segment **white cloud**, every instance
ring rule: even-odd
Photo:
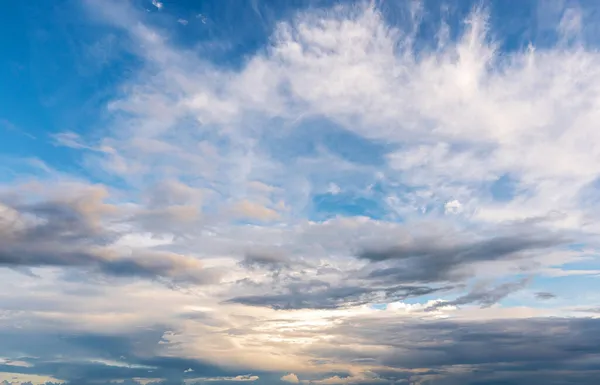
[[[52,135],[53,139],[54,139],[56,144],[59,145],[69,147],[76,149],[93,149],[85,143],[79,135],[73,132],[62,132]]]
[[[293,383],[299,383],[299,380],[296,374],[292,373],[289,373],[289,374],[282,376],[281,379],[283,381]]]
[[[196,17],[198,19],[204,24],[208,23],[207,22],[207,19],[205,15],[201,14],[197,14]]]
[[[336,195],[340,193],[341,191],[340,187],[336,184],[334,183],[330,183],[329,185],[328,192],[333,195]]]
[[[460,212],[462,208],[462,204],[457,200],[452,200],[447,202],[446,202],[444,206],[446,214],[455,214]]]
[[[152,0],[152,5],[156,7],[156,8],[160,10],[161,9],[163,8],[163,3],[160,1],[156,0]]]

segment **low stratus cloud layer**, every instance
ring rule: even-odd
[[[81,5],[82,19],[119,37],[118,54],[135,56],[135,63],[86,130],[55,133],[51,139],[59,149],[77,151],[86,176],[44,166],[42,172],[22,173],[0,187],[0,383],[164,383],[421,384],[589,384],[600,377],[598,270],[600,143],[600,61],[586,8],[575,4],[539,3],[537,27],[553,39],[508,44],[486,7],[474,8],[457,22],[451,7],[438,16],[439,4],[314,4],[274,18],[265,4],[252,4],[269,36],[265,44],[228,62],[221,53],[234,51],[225,39],[178,41],[176,29],[217,28],[208,14],[185,18],[170,12],[168,2],[138,3],[86,0]]]

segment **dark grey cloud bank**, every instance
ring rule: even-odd
[[[354,358],[370,359],[369,363],[375,363],[397,369],[412,369],[423,368],[428,370],[418,374],[406,374],[405,378],[416,383],[437,385],[482,384],[528,385],[533,384],[593,384],[600,373],[600,320],[585,318],[547,318],[545,319],[493,320],[474,322],[436,321],[430,322],[409,321],[401,322],[378,319],[353,320],[331,330],[352,342],[386,346],[386,351],[378,354],[352,351],[343,348],[312,352],[327,357],[348,360]],[[381,372],[381,376],[399,375],[390,371]]]
[[[443,239],[436,238],[416,239],[406,243],[393,246],[382,247],[378,246],[364,248],[359,254],[359,258],[373,262],[387,262],[386,267],[376,268],[369,272],[369,277],[384,280],[390,280],[396,282],[429,282],[450,281],[464,278],[465,272],[460,270],[471,264],[478,262],[496,261],[506,259],[518,259],[523,253],[533,251],[540,251],[566,243],[568,239],[554,234],[544,234],[526,233],[500,236],[472,242],[449,242]]]
[[[307,347],[306,353],[313,356],[315,364],[337,361],[352,362],[356,365],[376,365],[380,367],[356,383],[397,383],[439,385],[476,385],[491,384],[522,385],[539,384],[564,385],[571,384],[582,385],[595,384],[600,372],[600,320],[587,318],[561,318],[506,320],[493,320],[482,322],[431,321],[376,319],[361,318],[341,323],[326,332],[337,336],[338,346],[329,348]],[[155,328],[126,335],[65,334],[61,335],[7,330],[0,332],[3,343],[0,347],[0,356],[30,363],[31,367],[15,366],[0,364],[0,372],[49,375],[72,384],[106,384],[111,381],[123,379],[134,385],[133,378],[162,378],[165,385],[181,384],[183,380],[200,377],[214,378],[218,382],[226,382],[226,378],[249,374],[258,376],[257,384],[276,384],[284,373],[272,373],[220,367],[197,360],[156,355],[164,328]],[[332,373],[320,377],[299,374],[300,378],[320,379],[333,376],[348,377],[349,373]],[[352,347],[363,343],[367,346],[379,345],[387,349],[369,350],[356,350]],[[101,363],[100,359],[121,362],[120,366]]]

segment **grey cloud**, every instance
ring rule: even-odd
[[[524,234],[498,237],[475,242],[454,244],[435,239],[424,239],[414,240],[408,243],[391,247],[374,247],[364,248],[359,254],[359,258],[374,262],[387,262],[393,265],[368,271],[369,278],[388,280],[396,282],[432,282],[453,280],[461,277],[460,269],[477,262],[494,261],[519,256],[520,253],[531,251],[538,251],[565,243],[566,239],[552,235],[533,235]]]
[[[317,377],[307,374],[301,377],[322,380],[336,376],[347,379],[349,383],[390,383],[404,379],[410,384],[445,385],[505,384],[512,385],[525,385],[536,383],[559,385],[574,384],[579,385],[592,384],[600,373],[600,363],[594,358],[600,355],[600,320],[587,318],[565,318],[470,321],[426,321],[402,318],[354,318],[335,323],[326,333],[336,336],[336,344],[325,350],[319,343],[309,347],[303,352],[314,357],[327,357],[333,362],[352,362],[356,365],[365,365],[365,376],[350,377],[345,373],[333,373]],[[18,373],[47,375],[64,380],[71,384],[106,383],[117,380],[135,378],[165,378],[164,384],[172,385],[193,377],[228,378],[251,373],[261,378],[256,384],[280,383],[275,379],[284,375],[218,367],[201,361],[174,357],[156,356],[156,349],[166,328],[156,328],[122,335],[69,334],[60,336],[14,329],[0,331],[0,355],[29,362],[31,367],[10,367]],[[113,366],[87,360],[89,358],[122,361],[122,366]],[[365,349],[353,350],[348,347],[364,345]],[[371,345],[386,348],[372,350]],[[63,357],[56,361],[57,351]],[[358,373],[356,366],[352,373]]]
[[[104,273],[117,276],[135,276],[145,278],[149,278],[166,279],[175,283],[213,284],[218,282],[225,272],[220,268],[203,268],[198,261],[192,258],[172,253],[148,250],[133,252],[131,256],[115,260],[103,261],[99,264],[99,269]]]
[[[484,308],[492,306],[512,293],[522,289],[532,280],[528,277],[514,282],[509,282],[501,284],[495,287],[489,288],[482,285],[476,285],[470,292],[452,301],[439,302],[427,310],[433,310],[445,306],[457,306],[469,304],[477,304]]]
[[[556,298],[556,295],[552,293],[548,292],[539,292],[535,293],[535,295],[536,298],[542,300],[550,300]]]
[[[204,190],[195,188],[175,180],[167,180],[155,184],[148,192],[147,202],[150,207],[163,207],[193,204],[201,204],[204,193]]]
[[[99,223],[104,212],[109,211],[110,207],[102,202],[104,191],[97,189],[90,189],[74,199],[66,200],[49,200],[32,203],[8,202],[4,205],[0,204],[0,264],[12,266],[37,266],[42,265],[65,266],[75,266],[88,265],[98,258],[90,250],[95,247],[100,248],[109,244],[117,238],[116,234],[102,228]]]
[[[585,308],[576,310],[576,311],[586,313],[600,313],[600,307],[596,307],[598,308]]]
[[[464,235],[443,226],[431,231],[439,236],[422,237],[400,247],[364,247],[359,257],[372,263],[357,263],[351,256],[358,245],[390,244],[391,239],[405,238],[412,234],[410,230],[401,226],[382,226],[372,222],[359,222],[359,231],[353,226],[346,226],[341,222],[335,221],[300,229],[294,238],[285,233],[272,233],[272,242],[264,242],[264,235],[253,230],[245,230],[238,236],[229,235],[226,239],[234,243],[232,249],[246,253],[239,265],[249,270],[267,270],[268,274],[257,280],[250,276],[238,280],[232,290],[229,301],[254,306],[264,306],[279,309],[312,308],[336,308],[363,304],[370,301],[381,302],[430,294],[439,290],[435,286],[461,287],[470,275],[469,269],[473,263],[485,261],[508,260],[522,261],[522,257],[565,242],[564,238],[532,229],[517,234],[516,225],[504,230],[505,236],[471,242],[454,240],[464,239]],[[463,304],[469,301],[487,306],[504,297],[503,290],[517,290],[510,285],[502,285],[492,291],[471,293],[458,299]],[[258,245],[234,244],[241,239],[262,239]],[[408,292],[395,292],[401,284],[421,288]],[[335,260],[320,254],[324,251],[345,256]],[[424,234],[425,226],[414,232]]]
[[[378,301],[385,302],[397,301],[412,297],[422,296],[449,289],[448,287],[435,288],[424,286],[418,286],[372,287],[345,286],[335,287],[323,282],[307,282],[303,291],[296,286],[290,285],[287,292],[280,294],[245,296],[241,296],[230,299],[228,302],[238,303],[247,305],[268,307],[278,310],[301,309],[331,309],[362,305]]]
[[[239,370],[235,368],[224,368],[199,360],[176,357],[165,357],[158,354],[162,336],[168,330],[162,326],[123,334],[108,335],[85,333],[66,333],[58,334],[17,330],[0,330],[0,337],[3,342],[0,348],[0,357],[14,357],[18,352],[20,360],[28,362],[31,366],[9,366],[0,364],[0,371],[26,374],[50,376],[71,384],[88,384],[109,383],[129,378],[134,385],[133,378],[148,379],[159,378],[165,380],[165,384],[175,384],[187,379],[198,377],[225,379],[248,374],[247,370]],[[260,370],[252,375],[261,375]],[[24,352],[27,356],[21,357]]]
[[[277,270],[283,268],[289,267],[292,265],[292,261],[284,255],[282,251],[278,250],[263,250],[261,251],[252,251],[247,253],[240,265],[247,268],[264,268],[270,270]]]
[[[187,185],[175,180],[166,180],[152,185],[146,194],[144,201],[145,205],[143,209],[135,210],[130,219],[134,223],[138,225],[141,230],[157,235],[172,234],[176,236],[188,236],[197,231],[203,225],[202,206],[204,196],[208,191]]]
[[[140,210],[133,214],[130,221],[138,226],[141,231],[148,232],[154,235],[165,235],[169,236],[173,235],[177,237],[188,236],[202,227],[202,217],[199,208],[193,205],[177,205],[171,206]]]
[[[146,249],[124,250],[113,246],[119,235],[107,228],[104,222],[117,214],[116,208],[105,203],[106,191],[100,187],[90,187],[68,198],[43,200],[31,203],[5,199],[4,204],[0,204],[0,266],[15,268],[52,266],[85,268],[115,276],[133,276],[162,279],[199,284],[217,282],[220,275],[219,271],[203,269],[198,261],[193,258],[169,252]]]
[[[314,347],[311,354],[346,360],[359,358],[361,354],[344,348],[344,341],[350,341],[354,344],[363,344],[385,346],[385,350],[366,352],[379,365],[393,370],[428,369],[428,373],[412,373],[410,380],[415,382],[435,385],[474,384],[496,384],[525,385],[533,383],[564,384],[590,384],[600,371],[600,363],[594,357],[600,356],[600,320],[587,318],[508,319],[479,321],[440,321],[396,320],[386,319],[352,319],[332,328],[328,333],[338,335],[342,346],[324,351]]]

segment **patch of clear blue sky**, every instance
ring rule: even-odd
[[[3,5],[3,11],[0,15],[0,51],[2,55],[0,62],[0,151],[3,156],[26,158],[35,157],[60,170],[79,174],[85,171],[78,164],[79,152],[70,149],[53,145],[50,134],[66,131],[73,131],[88,135],[100,126],[105,105],[114,95],[117,86],[130,75],[138,63],[122,46],[123,34],[89,22],[79,2],[67,0],[58,0],[50,2],[32,2],[10,1]]]
[[[322,220],[337,216],[364,216],[376,219],[384,219],[387,213],[386,207],[382,204],[381,200],[371,199],[351,193],[341,193],[335,194],[327,193],[315,195],[312,200],[313,212],[313,219]]]
[[[502,202],[506,202],[511,200],[515,197],[518,182],[516,179],[507,174],[505,174],[492,183],[490,187],[490,191],[492,198],[496,201]]]
[[[119,85],[134,73],[141,63],[126,49],[128,42],[123,32],[91,22],[79,0],[56,0],[52,1],[7,1],[0,16],[0,145],[0,153],[5,157],[36,157],[55,168],[75,173],[85,173],[79,162],[81,154],[77,151],[53,145],[49,134],[65,131],[75,131],[85,136],[102,135],[105,103],[115,96]],[[148,0],[133,0],[134,6],[142,10],[149,23],[170,32],[173,44],[196,49],[199,54],[221,66],[239,69],[249,57],[267,45],[270,34],[278,21],[288,19],[298,10],[331,6],[336,2],[321,0],[260,1],[214,0],[199,1],[185,0],[163,0],[164,8],[159,10]],[[541,46],[557,38],[551,28],[561,16],[549,2],[542,10],[538,1],[517,0],[483,1],[491,11],[492,32],[501,40],[501,50],[505,52],[521,48],[532,41]],[[306,134],[297,149],[286,147],[292,153],[310,152],[317,140],[339,155],[361,163],[377,164],[382,158],[382,148],[322,122],[313,122],[308,129],[313,138]],[[453,28],[454,39],[463,27],[462,20],[479,1],[447,1],[428,0],[423,2],[426,13],[417,37],[417,46],[421,49],[430,48],[442,15]],[[405,2],[380,1],[389,24],[401,25],[409,22],[410,16]],[[188,20],[187,26],[177,23],[178,18]]]
[[[599,303],[600,299],[600,277],[588,275],[568,275],[555,277],[547,276],[536,276],[527,287],[527,292],[531,295],[526,299],[523,294],[517,294],[508,297],[499,303],[503,306],[522,306],[543,308],[546,307],[560,307],[564,306],[568,307],[572,306],[576,303]],[[545,292],[555,294],[555,298],[547,300],[542,300],[535,297],[536,292]]]

